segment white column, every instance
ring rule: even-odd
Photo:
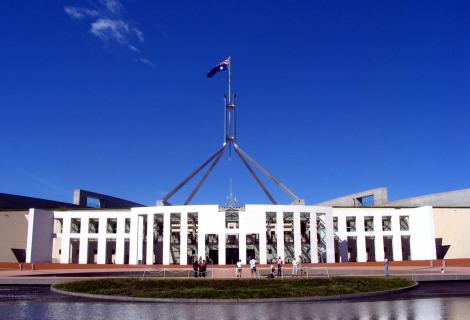
[[[170,263],[170,243],[171,229],[170,227],[171,217],[169,212],[164,212],[163,217],[164,221],[163,228],[163,264],[165,265],[169,265]]]
[[[239,258],[242,262],[242,264],[245,264],[247,262],[246,247],[246,233],[239,233]]]
[[[340,214],[339,216],[338,214],[338,230],[337,234],[339,238],[339,243],[338,248],[339,252],[340,262],[348,262],[347,239],[346,217],[344,214]]]
[[[146,241],[146,264],[149,265],[153,265],[154,261],[154,232],[154,214],[152,213],[148,213],[147,216],[147,227],[146,236],[147,234]]]
[[[70,248],[70,235],[71,221],[71,217],[64,217],[63,220],[62,236],[61,241],[61,250],[60,263],[64,264],[68,264],[69,262]]]
[[[310,212],[310,235],[311,255],[311,259],[312,263],[318,263],[318,251],[317,234],[316,213],[314,212]]]
[[[362,216],[356,216],[356,231],[357,239],[356,237],[357,251],[357,262],[366,262],[367,260],[367,256],[365,238],[364,217],[364,216],[360,215]]]
[[[277,250],[278,256],[280,256],[285,263],[284,241],[284,225],[283,212],[277,212],[276,215],[276,230],[277,246]]]
[[[129,251],[129,264],[135,265],[138,264],[138,247],[139,249],[138,240],[138,232],[139,218],[138,214],[134,213],[132,213],[131,220],[130,236]]]
[[[106,248],[107,218],[105,217],[100,217],[99,220],[98,242],[97,247],[98,245],[97,252],[97,264],[105,264],[106,262]]]
[[[383,231],[382,226],[382,216],[380,215],[374,215],[374,233],[375,237],[374,241],[375,251],[375,257],[376,261],[384,261],[385,257],[384,252]]]
[[[293,213],[293,217],[294,237],[294,258],[298,258],[301,254],[301,235],[300,212],[296,211],[294,212]]]
[[[115,263],[118,264],[124,264],[124,244],[125,224],[125,217],[118,217],[117,220],[117,225],[116,242],[116,246]]]
[[[335,261],[334,244],[334,237],[333,220],[332,209],[328,208],[325,213],[324,218],[326,236],[325,240],[326,244],[326,257],[327,263],[334,263]]]
[[[138,227],[137,246],[137,256],[138,262],[140,265],[143,261],[143,253],[144,233],[144,216],[142,215],[138,215],[138,222],[137,229]]]
[[[401,239],[400,226],[399,219],[399,215],[392,215],[392,228],[393,236],[392,240],[393,252],[393,260],[396,261],[402,261],[402,254]]]
[[[267,247],[266,243],[267,241],[266,236],[266,232],[264,229],[264,232],[260,232],[259,237],[259,256],[260,260],[259,263],[262,264],[267,264]]]
[[[188,226],[188,213],[186,212],[181,212],[180,219],[180,265],[187,265],[187,258]]]
[[[88,253],[88,236],[89,218],[84,216],[81,220],[80,240],[79,245],[79,264],[85,264],[87,263]]]
[[[218,253],[219,265],[225,265],[226,263],[226,244],[225,233],[219,233],[218,236]]]

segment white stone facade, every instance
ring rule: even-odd
[[[133,208],[129,210],[105,210],[101,209],[52,211],[31,209],[27,245],[27,262],[94,263],[103,264],[108,263],[125,264],[154,263],[187,265],[199,257],[208,258],[213,262],[223,265],[233,263],[233,259],[239,259],[245,262],[254,255],[260,264],[272,263],[275,257],[281,256],[286,262],[299,255],[309,262],[373,261],[383,261],[386,255],[397,261],[405,259],[419,260],[436,258],[433,212],[432,207],[409,208],[339,208],[299,205],[248,205],[237,210],[228,210],[215,205],[193,205],[189,206],[162,206]],[[366,231],[365,220],[373,218],[373,230]],[[391,223],[384,232],[383,221]],[[402,251],[406,251],[405,258]],[[371,249],[373,243],[373,256]]]

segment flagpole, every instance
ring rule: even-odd
[[[231,93],[231,58],[229,55],[228,61],[229,59],[228,70],[228,100],[229,104],[232,100]]]

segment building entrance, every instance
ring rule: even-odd
[[[208,263],[213,264],[218,264],[218,235],[216,234],[207,234],[205,237],[205,255]]]
[[[239,259],[239,240],[238,235],[226,235],[226,264],[236,264]]]

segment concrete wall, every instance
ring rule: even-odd
[[[393,201],[388,202],[386,205],[396,207],[413,207],[422,206],[445,207],[465,207],[470,206],[470,189],[462,189],[460,190],[452,191],[440,193],[437,193],[421,196]]]
[[[39,209],[30,209],[29,212],[27,238],[26,257],[26,263],[48,262],[52,262],[53,226],[53,212]]]
[[[74,205],[81,207],[87,207],[87,199],[92,198],[98,200],[101,208],[123,208],[142,207],[143,205],[138,203],[123,199],[103,194],[85,190],[79,189],[75,189],[74,192],[73,201]]]
[[[374,195],[374,206],[381,206],[387,203],[387,188],[376,188],[357,193],[351,194],[322,202],[317,204],[319,206],[328,206],[349,207],[353,207],[358,206],[357,202],[355,199],[372,195]]]
[[[450,246],[444,258],[448,259],[459,258],[470,258],[470,208],[433,208],[434,215],[435,233],[436,238],[442,238],[442,244]]]
[[[0,262],[16,262],[17,260],[11,249],[21,249],[26,250],[26,246],[28,225],[28,216],[29,212],[26,210],[21,210],[19,211],[0,211]]]

